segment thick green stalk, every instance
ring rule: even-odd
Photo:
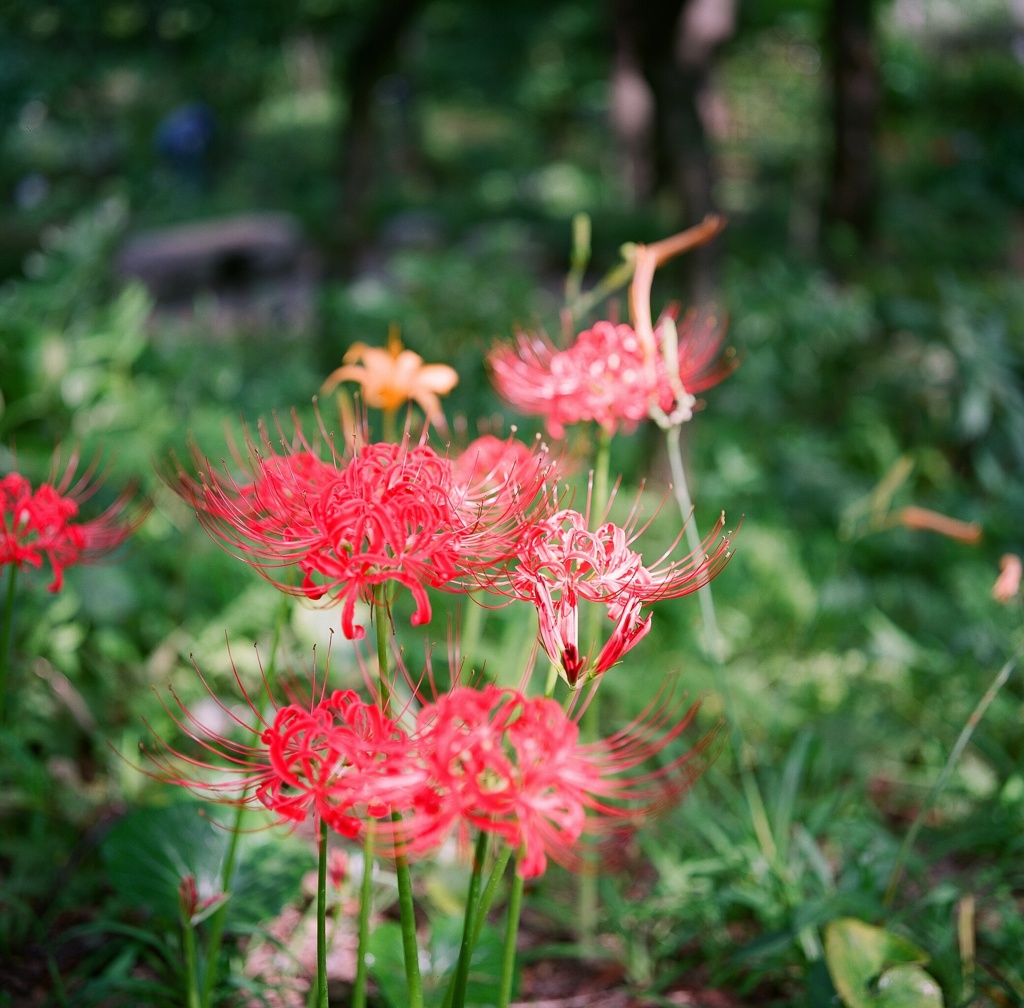
[[[515,970],[517,939],[524,884],[523,878],[517,872],[513,877],[506,917],[506,930],[503,953],[502,974],[497,1008],[508,1008],[511,999]]]
[[[470,963],[474,947],[474,920],[480,893],[482,872],[487,848],[487,835],[482,829],[478,834],[474,850],[471,876],[467,894],[463,930],[453,989],[452,1008],[464,1008]]]
[[[472,924],[470,950],[475,949],[478,943],[490,909],[507,866],[512,854],[511,846],[502,844],[489,876],[485,887],[476,907]],[[455,977],[449,985],[442,1003],[442,1008],[452,1008],[455,985]]]
[[[423,1008],[423,999],[422,984],[418,959],[418,949],[415,924],[415,913],[410,872],[406,855],[396,853],[395,864],[399,897],[400,920],[407,986],[408,1008]],[[393,817],[396,821],[401,818],[396,812]]]
[[[462,621],[461,634],[461,654],[471,667],[480,645],[481,637],[486,614],[485,607],[476,601],[476,596],[480,592],[472,591],[467,594],[467,600],[463,611],[465,615]]]
[[[1020,649],[1005,663],[968,718],[938,778],[925,799],[904,839],[892,868],[882,902],[887,906],[891,905],[909,853],[924,822],[935,802],[945,787],[952,772],[965,750],[976,727],[1020,660],[1024,647]]]
[[[318,1008],[328,1008],[327,963],[326,918],[327,860],[327,823],[321,819],[319,826],[318,849],[317,918],[317,974]]]
[[[400,921],[407,986],[408,1008],[423,1008],[422,980],[419,966],[414,904],[411,877],[407,857],[395,848],[395,867],[399,898]],[[390,657],[389,648],[390,640],[387,629],[388,611],[385,589],[380,585],[375,595],[374,613],[376,632],[380,694],[379,700],[383,713],[388,714],[390,709],[391,690],[388,675]],[[400,821],[400,814],[396,812],[391,816],[395,822]],[[358,951],[360,956],[365,955],[365,948]]]
[[[589,525],[596,526],[605,520],[605,514],[609,501],[609,475],[611,434],[599,427],[589,506]],[[598,605],[591,605],[585,610],[583,646],[599,650],[598,640],[600,628],[601,610]],[[600,735],[599,718],[599,692],[595,690],[583,718],[583,734],[586,741],[594,741]]]
[[[6,720],[9,658],[15,591],[16,565],[12,563],[10,567],[8,586],[4,608],[0,621],[0,725],[4,724]]]
[[[389,679],[390,651],[390,636],[388,630],[389,621],[388,604],[385,587],[379,584],[374,594],[374,614],[378,668],[379,704],[382,712],[386,715],[390,713],[391,687]]]
[[[190,920],[183,911],[181,917],[182,936],[185,965],[187,1001],[188,1008],[200,1008],[200,1001],[198,985],[196,944],[195,931]]]
[[[384,409],[382,412],[382,441],[390,443],[396,443],[398,439],[397,432],[397,414],[395,409]]]

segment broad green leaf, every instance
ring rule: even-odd
[[[428,1008],[440,1008],[457,963],[463,921],[457,917],[437,917],[432,920],[428,960],[421,960],[424,1001]],[[401,929],[397,923],[386,922],[375,929],[370,938],[369,951],[372,957],[371,972],[389,1008],[406,1008],[408,1001]],[[465,1005],[483,1008],[497,1004],[500,985],[502,958],[502,942],[500,934],[494,928],[484,927],[471,958]]]
[[[906,939],[853,918],[843,918],[831,922],[825,929],[825,957],[833,984],[847,1008],[942,1008],[943,1000],[940,987],[922,967],[929,960],[926,952]]]
[[[222,890],[222,873],[232,834],[203,814],[203,803],[182,802],[167,806],[136,808],[115,824],[100,846],[111,886],[124,901],[166,921],[177,922],[179,913],[178,890],[184,876],[193,875],[201,899],[215,898]],[[298,893],[302,875],[315,866],[312,851],[294,838],[265,833],[239,835],[237,861],[227,904],[229,926],[252,925],[269,918]]]
[[[377,927],[369,937],[368,950],[370,957],[370,971],[384,999],[391,1008],[404,1008],[408,1003],[408,994],[403,953],[401,927],[395,922],[385,922]]]

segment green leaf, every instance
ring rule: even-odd
[[[377,927],[370,936],[368,944],[368,951],[370,955],[370,971],[384,999],[391,1008],[404,1008],[408,1003],[408,996],[402,942],[402,934],[400,925],[393,922],[385,922]]]
[[[500,991],[503,945],[501,936],[496,929],[484,926],[471,956],[466,991],[466,1005],[486,1008],[497,1004]],[[432,920],[431,943],[431,965],[430,986],[435,990],[434,1004],[441,1004],[450,979],[456,967],[462,934],[462,919],[455,917],[439,917]]]
[[[370,937],[371,973],[384,999],[391,1008],[406,1008],[408,1001],[401,929],[397,923],[387,922],[377,927]],[[432,920],[428,962],[422,976],[425,1005],[440,1008],[457,962],[461,939],[462,919],[458,917],[437,917]],[[500,988],[503,944],[501,936],[495,928],[484,927],[471,958],[466,991],[466,1005],[484,1008],[497,1004]]]
[[[138,907],[165,921],[177,923],[179,911],[178,889],[185,875],[194,876],[201,899],[215,898],[221,892],[223,867],[233,835],[203,814],[204,805],[194,802],[181,802],[165,807],[143,807],[132,810],[112,828],[102,844],[102,854],[111,886],[124,902]],[[298,893],[303,874],[314,867],[313,851],[296,839],[267,833],[239,835],[238,863],[231,882],[227,914],[228,928],[252,925],[269,918]]]
[[[825,958],[833,984],[847,1008],[942,1008],[944,1004],[940,987],[922,967],[929,960],[926,952],[906,939],[853,918],[843,918],[831,922],[825,929]]]

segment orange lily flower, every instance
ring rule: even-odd
[[[458,373],[446,364],[425,364],[419,354],[403,347],[396,326],[391,326],[387,348],[372,347],[360,342],[352,344],[343,357],[343,365],[332,372],[323,383],[321,392],[329,395],[342,381],[354,381],[362,386],[364,402],[369,406],[393,413],[406,402],[412,400],[421,407],[429,420],[442,430],[447,428],[439,397],[450,392],[458,381]]]

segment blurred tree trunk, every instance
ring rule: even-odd
[[[395,63],[400,40],[427,0],[380,0],[373,7],[373,12],[346,58],[337,60],[336,83],[348,104],[347,115],[338,137],[339,157],[337,173],[336,226],[330,254],[334,266],[344,274],[354,270],[356,254],[369,237],[369,204],[375,176],[379,170],[376,160],[373,102],[376,85]]]
[[[832,0],[829,13],[828,46],[832,61],[832,122],[833,142],[832,165],[824,212],[826,225],[846,225],[862,242],[871,238],[874,228],[877,202],[876,133],[881,100],[881,88],[876,51],[874,24],[875,0]]]
[[[636,184],[651,188],[637,193],[637,201],[654,194],[659,188],[669,188],[681,202],[680,228],[696,223],[715,209],[714,192],[715,170],[704,121],[711,72],[718,47],[733,34],[735,23],[735,0],[648,0],[643,4],[627,0],[614,0],[613,10],[617,53],[615,79],[630,102],[619,105],[617,129],[625,144],[630,175]],[[699,301],[710,299],[716,286],[718,243],[713,241],[687,257],[692,299]],[[635,90],[637,69],[650,88],[653,129],[646,132],[637,121],[628,122],[625,113],[634,108],[634,116],[643,114],[644,103],[625,89]],[[650,134],[653,147],[650,168],[638,163],[638,141]]]

